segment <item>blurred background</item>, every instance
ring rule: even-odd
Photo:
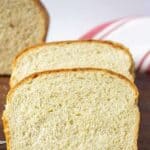
[[[48,41],[60,40],[69,39],[73,39],[78,38],[92,28],[104,22],[118,18],[122,17],[131,16],[135,16],[139,15],[146,16],[150,15],[150,1],[148,0],[42,0],[43,3],[47,9],[51,17],[50,31],[50,36],[48,36]]]

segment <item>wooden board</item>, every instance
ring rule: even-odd
[[[141,120],[140,127],[139,138],[138,142],[139,150],[150,150],[150,75],[142,74],[136,74],[136,83],[138,87],[140,93],[139,108],[140,106],[141,116]],[[9,77],[0,77],[0,119],[2,115],[2,111],[4,110],[5,101],[5,97],[9,88],[8,84],[9,80]],[[4,140],[5,139],[4,137],[2,123],[1,118],[0,121],[0,140]],[[4,144],[2,145],[0,145],[0,150],[6,150],[6,145]]]

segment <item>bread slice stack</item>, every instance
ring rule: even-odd
[[[74,68],[82,68],[86,67],[99,68],[110,69],[108,70],[114,71],[121,74],[125,76],[132,81],[134,80],[134,66],[132,57],[127,48],[120,44],[109,42],[111,41],[103,41],[93,40],[91,41],[75,41],[57,42],[40,45],[32,48],[27,49],[19,54],[18,55],[14,61],[13,66],[13,70],[10,82],[10,86],[12,87],[18,83],[20,81],[27,76],[32,74],[36,72],[40,72],[46,70]]]
[[[61,150],[74,150],[78,149],[85,150],[109,150],[137,150],[137,142],[140,116],[137,104],[138,102],[138,92],[136,87],[134,84],[133,63],[132,58],[127,48],[123,47],[122,45],[113,43],[106,41],[69,41],[65,42],[58,42],[46,44],[31,48],[18,55],[14,62],[11,80],[11,89],[8,94],[6,107],[3,116],[4,131],[5,133],[7,144],[7,149],[14,150]]]
[[[15,57],[17,53],[26,48],[43,42],[45,39],[47,31],[48,25],[48,16],[46,11],[44,7],[41,5],[40,0],[0,0],[0,75],[9,74],[11,73],[11,66],[13,58]]]

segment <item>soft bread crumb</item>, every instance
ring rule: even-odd
[[[137,150],[137,135],[139,119],[139,115],[138,108],[136,104],[137,92],[133,84],[123,77],[119,77],[108,72],[107,71],[90,69],[89,70],[81,69],[82,70],[70,71],[72,70],[38,74],[30,77],[21,83],[8,94],[6,109],[4,113],[3,118],[7,119],[10,133],[10,144],[11,150],[51,150],[56,150],[60,149],[65,150],[92,150],[90,149],[99,150]]]

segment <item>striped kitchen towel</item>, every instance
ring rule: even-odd
[[[146,72],[150,73],[150,17],[141,17],[134,16],[136,17],[126,17],[107,22],[93,28],[89,31],[80,37],[79,39],[83,40],[88,39],[96,39],[111,40],[122,43],[128,47],[129,47],[133,56],[135,63],[135,64],[137,71],[142,72]]]

